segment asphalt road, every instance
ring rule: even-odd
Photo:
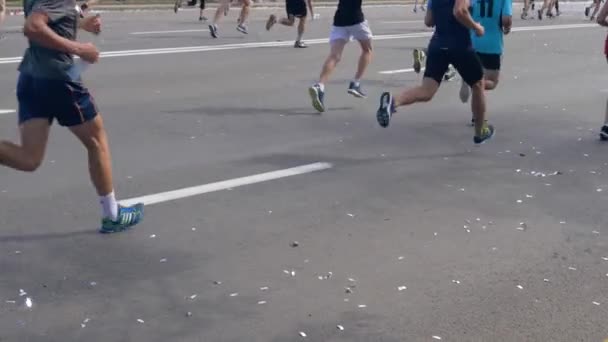
[[[269,33],[262,28],[269,10],[254,10],[248,37],[235,31],[236,10],[221,24],[221,39],[211,40],[194,11],[103,13],[105,32],[95,40],[106,55],[84,75],[104,115],[113,153],[116,189],[120,198],[132,198],[317,163],[326,169],[238,187],[224,184],[223,190],[148,205],[145,221],[131,232],[110,236],[97,235],[99,207],[88,178],[85,151],[67,131],[55,125],[44,165],[33,175],[0,168],[0,341],[435,341],[602,341],[608,337],[608,179],[607,146],[597,139],[608,89],[605,85],[604,30],[583,20],[580,5],[563,4],[565,14],[554,21],[514,20],[519,30],[507,37],[502,79],[498,89],[488,96],[489,117],[498,129],[495,139],[479,147],[473,145],[469,108],[458,101],[459,81],[444,84],[433,102],[400,110],[387,130],[376,126],[375,113],[380,92],[415,85],[420,77],[412,72],[379,73],[411,67],[411,49],[427,44],[429,32],[409,7],[377,7],[365,9],[376,39],[374,60],[362,84],[370,98],[359,101],[345,92],[358,58],[358,46],[351,44],[327,89],[327,113],[318,116],[311,107],[306,88],[315,80],[329,48],[325,42],[333,9],[320,9],[321,19],[310,23],[308,50],[297,50],[290,47],[296,30],[278,26]],[[22,18],[10,17],[6,25],[11,32],[0,43],[0,112],[15,109],[16,59],[27,44],[17,30]],[[15,113],[0,114],[0,137],[17,138]]]

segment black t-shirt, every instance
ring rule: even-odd
[[[339,0],[338,7],[334,17],[334,26],[341,26],[339,27],[356,25],[361,23],[365,20],[364,15],[362,11],[362,0]]]

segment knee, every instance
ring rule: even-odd
[[[419,102],[427,102],[431,101],[434,95],[435,94],[427,90],[423,90],[419,95],[419,99],[418,97]]]
[[[335,53],[331,53],[329,56],[329,60],[330,60],[336,63],[340,62],[341,58],[341,54]]]
[[[25,172],[33,172],[35,171],[41,166],[42,162],[42,157],[34,156],[28,156],[22,161],[21,170]]]

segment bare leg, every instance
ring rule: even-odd
[[[69,127],[70,131],[79,139],[87,150],[88,154],[88,161],[91,180],[96,189],[99,196],[105,196],[113,192],[113,183],[111,159],[110,151],[105,130],[101,116],[97,115],[94,119],[77,126]]]
[[[35,171],[41,164],[44,157],[50,129],[50,124],[48,119],[32,119],[23,123],[20,127],[21,145],[17,145],[7,141],[0,141],[0,164],[17,170],[31,172]]]
[[[493,90],[497,87],[499,80],[500,71],[498,70],[492,70],[484,69],[484,80],[485,90]]]
[[[483,128],[485,124],[485,119],[486,105],[485,96],[484,81],[483,79],[471,86],[472,94],[472,103],[471,103],[473,115],[475,120],[475,134],[477,137],[481,137]]]
[[[357,71],[355,75],[355,80],[360,80],[364,74],[371,61],[372,57],[372,43],[371,39],[367,40],[363,40],[359,41],[361,48],[361,54],[359,59]]]
[[[404,91],[400,94],[394,98],[394,103],[395,107],[405,106],[413,104],[419,102],[427,102],[431,100],[434,96],[439,88],[439,83],[431,78],[424,77],[421,85],[413,88],[408,89]]]
[[[213,25],[216,25],[219,21],[222,16],[224,16],[225,11],[228,9],[230,0],[221,0],[220,4],[217,9],[213,19]]]
[[[604,125],[607,125],[608,127],[608,100],[607,100],[605,112],[605,118]]]
[[[593,12],[591,16],[591,20],[594,20],[600,8],[600,0],[594,0],[594,8]]]
[[[243,0],[243,4],[242,9],[240,13],[239,19],[239,23],[240,25],[244,25],[248,17],[250,12],[251,0]]]
[[[1,28],[5,18],[5,14],[6,6],[5,0],[0,0],[0,28]]]
[[[330,55],[327,58],[323,66],[322,71],[319,78],[319,83],[322,84],[326,83],[330,76],[341,59],[342,53],[347,42],[346,40],[340,40],[335,40],[330,43],[331,45]]]
[[[301,41],[306,28],[306,24],[307,18],[305,17],[300,17],[299,19],[299,23],[297,29],[297,41]]]

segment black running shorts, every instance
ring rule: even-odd
[[[471,86],[480,81],[483,77],[483,70],[482,65],[476,53],[471,49],[454,50],[437,48],[432,48],[428,50],[426,62],[426,67],[424,77],[434,79],[437,83],[441,83],[444,75],[448,69],[449,65],[452,64],[466,83]]]
[[[306,17],[307,15],[307,8],[306,1],[304,0],[286,0],[286,11],[288,16],[299,17],[297,18]]]
[[[493,54],[479,53],[478,51],[477,55],[479,58],[484,69],[489,70],[496,70],[496,71],[500,70],[501,66],[501,55],[499,54]]]

